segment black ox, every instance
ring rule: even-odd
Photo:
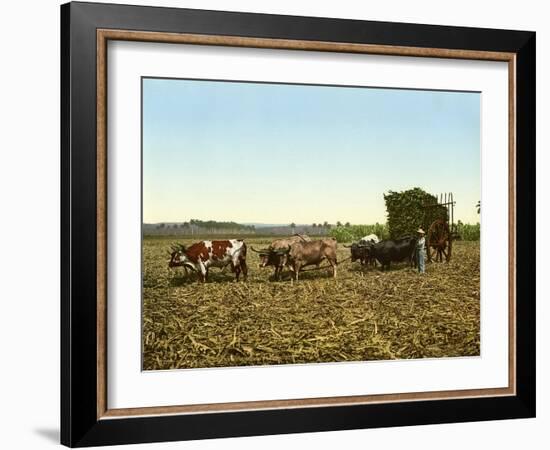
[[[271,266],[275,267],[274,278],[277,281],[281,279],[283,269],[287,264],[288,260],[288,256],[290,245],[286,248],[278,249],[274,249],[270,247],[266,249],[257,250],[251,247],[252,251],[258,253],[260,258],[260,262],[259,267],[262,268]]]
[[[351,256],[351,262],[359,261],[361,265],[376,265],[376,260],[372,254],[370,250],[375,243],[369,242],[367,243],[361,242],[359,243],[353,243],[349,246],[343,245],[347,248],[350,248]]]
[[[415,253],[417,241],[417,238],[412,236],[407,236],[394,240],[385,240],[375,244],[372,244],[368,249],[368,256],[376,259],[382,265],[382,270],[387,269],[389,270],[392,262],[400,262],[406,260],[410,262],[411,267],[416,265]]]

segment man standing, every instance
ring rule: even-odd
[[[422,274],[425,273],[425,262],[426,254],[425,237],[425,233],[422,228],[419,228],[417,232],[418,234],[418,238],[416,246],[416,252],[418,272]]]

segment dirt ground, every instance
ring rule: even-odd
[[[480,354],[480,255],[479,242],[454,242],[452,262],[427,264],[427,274],[420,275],[405,263],[394,265],[389,273],[348,261],[339,265],[337,279],[332,278],[328,269],[304,272],[297,283],[287,278],[282,281],[271,281],[272,269],[260,269],[258,255],[250,250],[251,245],[257,248],[266,246],[271,239],[259,238],[245,239],[249,247],[247,260],[249,268],[248,282],[235,283],[231,270],[211,269],[208,283],[198,283],[195,273],[185,278],[182,268],[168,269],[168,249],[176,238],[154,237],[143,240],[143,293],[142,318],[143,368],[147,370],[370,360],[471,356]],[[349,250],[338,244],[338,257],[341,262],[349,256]],[[182,243],[191,243],[195,240],[176,239]]]

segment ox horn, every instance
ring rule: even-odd
[[[291,248],[290,244],[286,249],[281,249],[276,251],[276,254],[282,255],[287,254],[290,252]]]
[[[253,247],[251,245],[251,250],[257,253],[264,254],[269,253],[270,251],[269,249],[257,250]]]

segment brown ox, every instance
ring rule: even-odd
[[[287,262],[288,248],[297,242],[311,242],[311,239],[306,235],[295,234],[296,235],[286,238],[275,239],[267,249],[257,250],[251,247],[252,250],[259,253],[260,261],[259,267],[264,268],[270,266],[275,267],[274,276],[275,281],[281,278],[282,271]]]
[[[326,238],[328,239],[317,240],[309,242],[296,242],[289,247],[287,259],[287,264],[294,273],[295,279],[298,280],[300,270],[305,267],[311,265],[319,266],[322,261],[327,260],[332,268],[333,277],[336,277],[337,269],[337,256],[336,252],[337,246],[337,241],[333,238]]]

